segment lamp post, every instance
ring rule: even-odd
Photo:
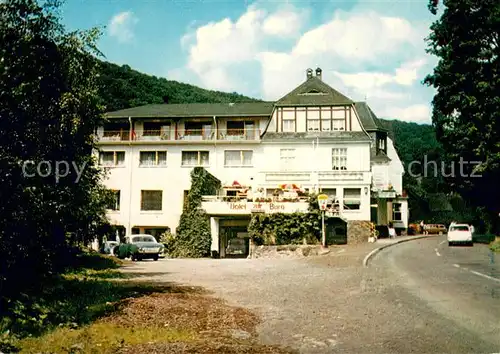
[[[325,212],[327,207],[328,195],[323,194],[319,194],[317,198],[318,198],[318,204],[321,211],[322,223],[322,245],[325,249],[327,247],[326,240],[325,219]]]

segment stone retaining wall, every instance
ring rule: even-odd
[[[347,221],[347,244],[356,244],[368,242],[368,239],[370,235],[370,221]]]
[[[328,250],[323,249],[320,245],[281,245],[279,246],[254,246],[250,248],[250,253],[248,258],[301,258],[309,256],[315,256],[323,254],[328,253]]]

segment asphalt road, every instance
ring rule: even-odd
[[[365,354],[385,353],[500,353],[500,283],[493,279],[472,273],[472,271],[498,278],[498,264],[490,265],[487,248],[481,245],[470,247],[448,249],[447,244],[438,245],[445,238],[438,237],[429,239],[415,240],[387,248],[374,257],[367,268],[363,268],[361,261],[350,264],[342,261],[340,267],[335,265],[340,258],[333,253],[313,260],[265,259],[226,259],[220,260],[204,259],[192,260],[182,259],[138,262],[126,271],[141,273],[151,280],[164,281],[205,287],[231,304],[246,307],[261,315],[262,322],[258,327],[258,338],[264,344],[279,344],[296,348],[302,353],[356,353]]]
[[[467,335],[473,335],[474,339],[470,343],[469,347],[471,352],[500,352],[500,257],[493,254],[486,245],[476,244],[472,247],[462,246],[449,247],[445,236],[433,238],[418,240],[398,245],[384,250],[373,259],[370,266],[380,270],[382,268],[389,272],[389,277],[393,279],[394,283],[400,284],[409,297],[426,304],[426,310],[434,313],[435,318],[449,322],[450,333],[456,332],[458,336],[457,343],[462,343],[465,350],[467,346]]]

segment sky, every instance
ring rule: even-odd
[[[423,78],[432,72],[438,60],[425,52],[430,23],[438,19],[427,10],[427,0],[317,0],[303,1],[157,0],[68,0],[61,10],[63,22],[69,30],[101,27],[103,32],[99,42],[99,48],[107,60],[121,65],[126,64],[139,71],[156,76],[188,83],[209,89],[240,93],[252,97],[272,101],[278,99],[305,81],[307,68],[322,68],[324,81],[353,100],[366,101],[379,117],[422,123],[431,123],[431,105],[434,89],[423,85]]]

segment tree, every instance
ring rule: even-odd
[[[456,172],[449,180],[450,185],[475,207],[484,208],[492,220],[497,222],[497,216],[500,211],[500,189],[497,184],[500,179],[500,137],[499,56],[500,1],[496,0],[448,0],[444,2],[444,10],[440,18],[431,25],[431,33],[428,39],[428,52],[438,57],[439,61],[432,74],[428,75],[425,80],[426,84],[435,88],[437,92],[432,102],[433,108],[432,118],[438,139],[442,143],[448,162],[455,162]],[[436,15],[438,8],[437,1],[430,0],[429,9]],[[462,171],[459,165],[461,159],[467,163],[462,163]]]
[[[84,238],[96,224],[104,222],[106,195],[100,183],[104,174],[95,166],[91,153],[95,147],[93,136],[96,127],[102,123],[102,109],[100,105],[96,80],[97,67],[94,55],[99,55],[95,43],[99,35],[98,29],[66,33],[57,16],[58,2],[46,1],[40,6],[36,0],[5,0],[0,3],[0,193],[2,202],[0,206],[0,293],[4,296],[14,295],[31,283],[36,284],[41,277],[59,271],[71,245],[67,237],[67,232],[77,232]]]

